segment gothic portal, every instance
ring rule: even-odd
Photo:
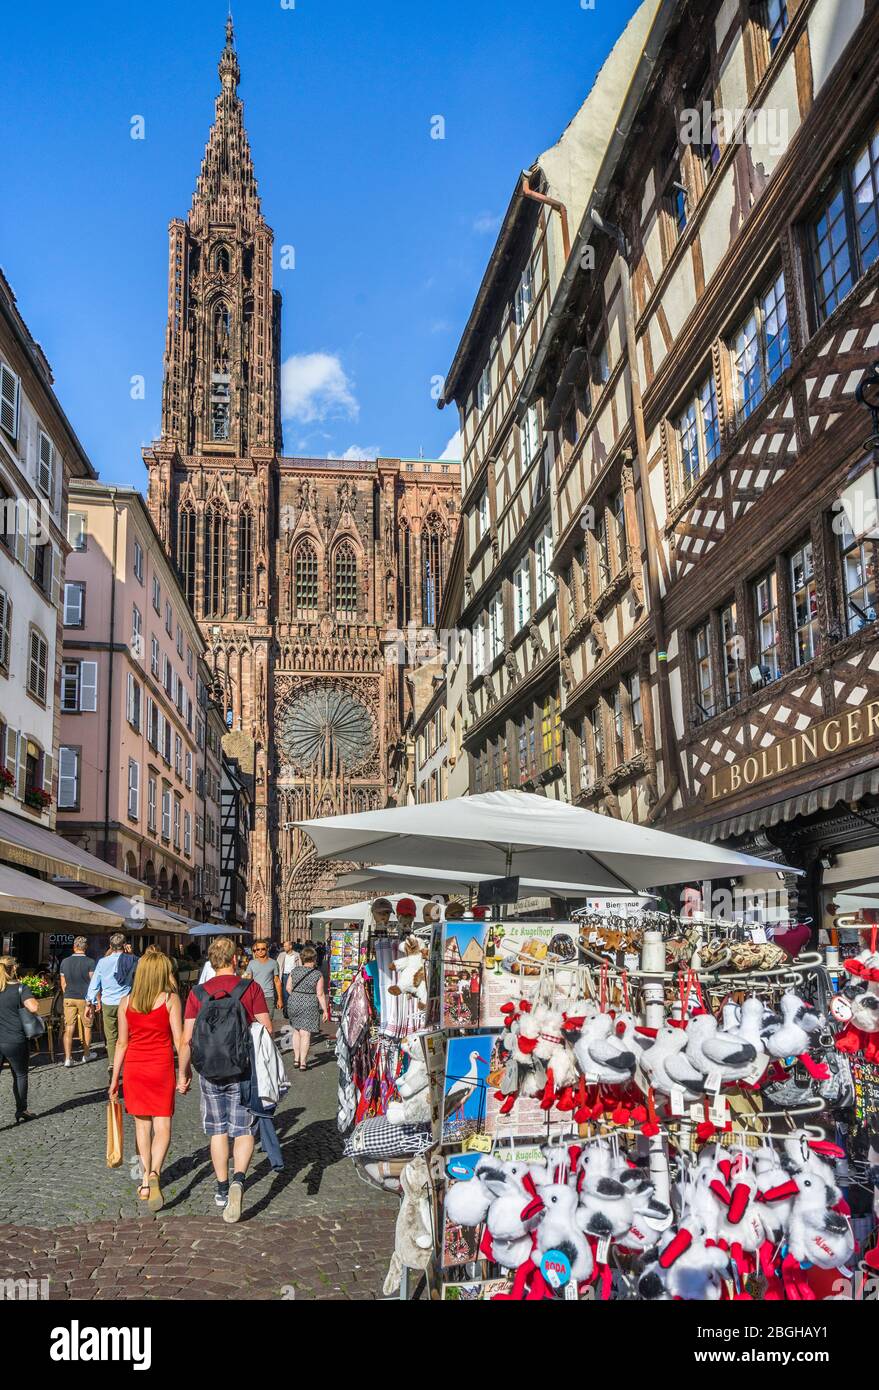
[[[330,902],[335,871],[315,862],[308,837],[284,827],[289,820],[386,806],[399,792],[405,668],[399,662],[398,630],[434,624],[458,518],[459,472],[457,464],[379,459],[374,462],[283,457],[280,391],[281,295],[273,287],[271,231],[262,215],[238,87],[240,75],[230,19],[219,67],[221,89],[189,216],[170,222],[168,317],[165,347],[161,437],[145,450],[150,511],[206,638],[210,660],[226,696],[229,747],[255,779],[249,902],[257,931],[306,936],[307,915],[314,902]]]

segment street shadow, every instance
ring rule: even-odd
[[[166,1202],[163,1211],[167,1212],[184,1203],[205,1181],[213,1181],[214,1177],[207,1136],[201,1136],[203,1142],[196,1151],[173,1160],[163,1171],[163,1188],[191,1179],[186,1186]],[[291,1107],[276,1118],[276,1130],[280,1137],[290,1129],[304,1110],[300,1107]],[[263,1155],[261,1161],[250,1169],[249,1182],[266,1175],[271,1170],[267,1160]]]
[[[35,1111],[35,1120],[29,1123],[36,1123],[52,1116],[78,1109],[86,1105],[91,1105],[107,1101],[107,1088],[101,1088],[92,1092],[82,1093],[72,1096],[63,1102],[46,1110]],[[14,1123],[0,1127],[0,1133],[15,1127]]]
[[[272,1201],[304,1172],[303,1182],[308,1196],[318,1195],[325,1171],[343,1159],[343,1139],[338,1130],[335,1117],[314,1121],[292,1134],[288,1134],[295,1120],[294,1112],[287,1112],[276,1118],[276,1129],[285,1163],[284,1171],[276,1174],[267,1191],[252,1205],[246,1207],[243,1219],[249,1220],[270,1208]],[[254,1177],[265,1177],[272,1171],[265,1156],[254,1171]]]

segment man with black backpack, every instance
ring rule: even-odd
[[[251,1075],[250,1025],[256,1020],[272,1033],[264,992],[253,980],[240,980],[233,969],[237,946],[230,938],[221,937],[213,941],[208,953],[215,975],[190,991],[185,1008],[183,1041],[179,1056],[179,1073],[188,1080],[193,1066],[199,1075],[203,1129],[210,1141],[211,1157],[217,1180],[215,1204],[223,1209],[223,1220],[232,1224],[240,1219],[246,1174],[254,1149],[258,1120],[240,1102],[240,1083]],[[232,1178],[229,1182],[230,1139],[232,1144]]]

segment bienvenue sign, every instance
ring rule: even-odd
[[[703,790],[706,801],[715,802],[835,754],[861,745],[879,737],[879,700],[873,700],[820,722],[764,748],[755,751],[747,757],[711,773],[706,780]]]

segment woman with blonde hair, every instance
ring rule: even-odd
[[[20,1020],[19,1009],[22,1007],[35,1014],[39,1007],[29,988],[17,982],[17,965],[13,957],[4,954],[0,959],[0,1070],[8,1062],[12,1074],[16,1124],[33,1119],[33,1114],[27,1110],[28,1083],[29,1044]]]
[[[176,1087],[182,1095],[189,1089],[189,1082],[178,1069],[175,1077],[175,1047],[179,1055],[182,1039],[182,1011],[170,958],[152,944],[145,951],[137,966],[131,993],[120,1002],[118,1016],[119,1031],[109,1095],[111,1102],[117,1099],[120,1074],[124,1065],[124,1109],[135,1118],[137,1150],[143,1166],[143,1180],[137,1194],[156,1213],[165,1204],[160,1184],[162,1166],[169,1148]]]

